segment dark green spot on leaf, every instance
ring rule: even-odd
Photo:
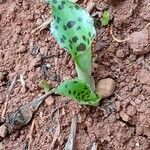
[[[78,25],[77,30],[80,30],[82,28],[79,26]]]
[[[86,47],[84,43],[80,43],[77,47],[77,51],[85,51],[86,49]]]
[[[76,36],[72,38],[72,40],[75,44],[78,40],[78,37]]]
[[[71,96],[71,90],[70,90],[68,92]]]
[[[60,10],[64,9],[64,5],[59,5],[58,8]]]
[[[67,39],[65,35],[62,35],[62,37],[65,41]]]
[[[67,27],[70,29],[71,28],[75,25],[75,21],[70,21],[67,23]]]
[[[80,16],[78,19],[79,22],[82,22],[82,18]]]
[[[88,33],[89,37],[91,37],[91,32]]]
[[[85,42],[86,40],[86,36],[83,35],[82,37]]]
[[[56,19],[57,23],[60,23],[61,19],[60,17],[57,17],[57,21]]]
[[[63,28],[66,32],[67,28],[64,24]]]
[[[52,0],[52,1],[55,5],[57,2],[57,0]]]
[[[76,90],[74,90],[73,93],[73,95],[76,95]]]
[[[58,30],[58,26],[55,26],[55,29]]]
[[[65,43],[64,39],[62,38],[60,38],[61,43]]]
[[[65,5],[66,3],[67,2],[63,1],[62,0],[61,5]]]
[[[75,9],[79,10],[79,6],[77,5],[75,5]]]

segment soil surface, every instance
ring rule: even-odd
[[[96,83],[100,80],[108,77],[114,79],[117,84],[114,94],[111,97],[104,99],[99,107],[90,107],[86,106],[82,107],[75,102],[65,97],[59,96],[49,96],[36,112],[34,116],[35,120],[35,124],[32,135],[31,149],[36,150],[47,150],[52,143],[58,122],[57,115],[54,111],[57,107],[59,111],[60,133],[55,145],[54,149],[60,150],[64,149],[70,130],[71,121],[75,114],[78,118],[77,125],[77,129],[75,145],[77,150],[84,150],[89,149],[94,141],[98,150],[150,150],[150,52],[150,33],[141,32],[150,21],[150,0],[123,0],[113,1],[109,0],[104,2],[97,1],[96,6],[91,13],[94,17],[96,27],[97,35],[93,45],[94,60],[93,73]],[[6,97],[6,92],[16,74],[21,74],[25,82],[25,86],[18,80],[9,99],[7,109],[6,116],[11,112],[17,110],[19,107],[29,103],[35,98],[42,95],[43,92],[39,85],[40,81],[46,79],[54,87],[60,84],[63,80],[73,78],[76,76],[73,63],[69,55],[62,49],[58,45],[51,35],[49,29],[45,29],[39,34],[32,34],[32,31],[50,17],[50,7],[42,0],[31,1],[27,0],[2,0],[0,3],[0,114],[2,113]],[[0,145],[0,150],[10,150],[14,149],[19,150],[27,149],[28,136],[31,126],[32,120],[27,126],[1,140]],[[128,37],[138,36],[138,32],[148,38],[142,38],[144,41],[144,46],[140,48],[140,53],[134,53],[135,50],[132,42],[125,42],[119,43],[113,39],[110,33],[110,26],[100,27],[100,18],[103,11],[108,9],[111,16],[111,23],[113,26],[113,35],[119,39],[124,39]],[[83,7],[87,7],[89,0],[84,0],[79,2]],[[136,42],[141,40],[132,40]],[[51,112],[54,112],[52,117]],[[93,15],[97,13],[99,15]]]

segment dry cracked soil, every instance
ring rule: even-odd
[[[97,150],[150,150],[150,52],[150,27],[146,25],[150,22],[150,0],[114,0],[96,1],[96,6],[92,9],[91,14],[94,18],[97,35],[93,43],[93,54],[94,58],[93,71],[93,75],[97,84],[99,80],[107,78],[113,79],[116,83],[116,87],[113,95],[103,100],[99,107],[82,107],[75,102],[65,97],[55,95],[48,97],[36,112],[34,116],[35,122],[32,136],[31,149],[36,150],[48,150],[54,138],[57,125],[59,120],[60,124],[60,132],[53,149],[59,150],[63,150],[67,141],[70,130],[71,120],[75,114],[78,118],[75,145],[75,150],[85,150],[90,149],[93,142],[97,144]],[[50,17],[51,11],[50,7],[42,0],[1,0],[0,3],[0,114],[2,113],[6,98],[6,92],[16,74],[20,73],[20,80],[18,79],[9,98],[6,112],[6,116],[11,112],[17,110],[19,107],[29,103],[35,98],[42,95],[43,91],[39,85],[39,81],[46,79],[53,87],[57,86],[61,82],[66,79],[74,78],[76,74],[73,63],[69,55],[62,49],[53,38],[48,28],[41,31],[40,34],[32,34],[32,31]],[[19,150],[27,149],[28,136],[31,126],[32,120],[29,124],[8,136],[5,136],[5,129],[3,125],[0,129],[0,135],[6,138],[0,137],[0,150],[10,150],[14,149]],[[104,28],[100,24],[100,19],[104,10],[108,10],[110,14],[110,24]],[[130,38],[125,43],[114,39],[110,33],[110,25],[113,25],[113,34],[116,38],[121,39]],[[86,8],[92,0],[86,0],[76,2]],[[56,107],[59,111],[59,119],[55,119],[58,113],[55,113]]]

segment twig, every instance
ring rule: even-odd
[[[127,38],[123,40],[121,40],[117,38],[113,35],[113,25],[111,25],[110,28],[110,33],[112,37],[116,42],[120,43],[125,42],[130,40],[131,39]]]
[[[90,1],[87,6],[86,9],[90,14],[91,12],[96,5],[96,3],[92,1]]]
[[[25,82],[23,74],[20,74],[20,79],[19,80],[22,86],[25,87],[26,86],[26,82]]]
[[[38,27],[31,32],[33,34],[38,33],[36,32],[40,33],[41,31],[49,26],[52,20],[50,17],[49,19],[45,21]]]
[[[33,140],[33,137],[32,136],[35,124],[35,119],[33,119],[29,133],[27,136],[27,140],[29,140],[28,145],[28,150],[31,150],[31,144]]]
[[[2,120],[5,119],[4,116],[6,112],[8,101],[10,98],[10,96],[15,85],[17,81],[18,75],[18,73],[14,78],[7,92],[6,93],[6,100],[4,106],[4,108],[2,112],[1,118]]]
[[[54,147],[57,140],[60,134],[60,128],[61,128],[60,121],[59,122],[58,113],[57,113],[57,126],[54,134],[54,137],[52,143],[51,143],[49,150],[54,150]],[[59,111],[58,111],[59,112]]]
[[[98,143],[94,142],[92,144],[91,150],[97,150],[98,148],[97,144]]]
[[[22,128],[26,126],[30,122],[33,117],[33,116],[44,100],[53,93],[55,92],[55,89],[52,89],[52,90],[38,98],[33,100],[33,101],[28,104],[24,105],[25,106],[22,106],[15,111],[8,114],[10,115],[7,116],[7,120],[4,124],[6,125],[8,133],[9,134],[13,133]]]
[[[56,89],[54,87],[53,89],[40,97],[33,101],[30,105],[32,105],[32,108],[33,106],[35,110],[38,109],[38,108],[45,99],[54,93],[55,93]]]
[[[65,146],[65,150],[74,150],[75,148],[75,139],[76,135],[77,121],[77,116],[74,116],[72,119],[71,128],[70,129],[70,133],[68,139],[68,140]]]
[[[150,21],[146,26],[147,29],[150,25]]]
[[[58,110],[65,106],[66,106],[66,105],[68,102],[69,101],[65,102],[66,103],[62,105],[55,108],[51,113],[50,118],[52,118],[54,113]]]

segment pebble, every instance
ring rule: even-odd
[[[2,142],[0,142],[0,150],[4,150],[4,147]]]
[[[119,112],[121,108],[121,102],[120,101],[116,101],[115,104],[117,112]]]
[[[4,80],[5,80],[5,76],[4,72],[0,72],[0,82]]]
[[[52,106],[54,104],[54,100],[52,96],[49,96],[49,97],[45,99],[45,104],[46,102],[47,106]]]
[[[144,69],[142,69],[139,74],[139,79],[141,84],[142,82],[142,84],[150,86],[150,72],[148,70]]]
[[[136,110],[133,106],[129,105],[127,108],[127,114],[130,116],[134,116],[136,114]]]
[[[21,90],[20,90],[22,94],[25,94],[27,92],[27,88],[25,87],[21,87]]]
[[[16,52],[19,53],[25,53],[27,50],[27,48],[23,45],[21,45]]]
[[[41,25],[43,22],[44,21],[40,18],[38,18],[36,22],[37,25]]]
[[[113,79],[109,78],[105,78],[107,79],[103,79],[99,81],[97,85],[96,90],[101,96],[102,94],[102,98],[106,98],[112,95],[114,92],[116,85],[116,83]]]
[[[133,53],[136,55],[142,55],[147,53],[150,52],[150,49],[148,45],[149,45],[149,36],[148,31],[145,27],[144,29],[138,32],[134,32],[130,35],[129,36],[130,39],[129,42],[131,49],[133,49]]]
[[[29,4],[25,1],[23,1],[22,7],[24,10],[28,10],[29,8]]]
[[[5,138],[7,133],[7,129],[6,126],[2,125],[1,127],[0,125],[0,137]]]
[[[41,58],[39,57],[32,59],[30,65],[29,66],[29,70],[33,70],[32,69],[40,64],[41,64]]]
[[[125,53],[123,49],[121,49],[116,52],[116,56],[119,58],[124,58],[125,57]]]
[[[131,119],[130,118],[125,112],[121,111],[120,113],[120,117],[121,117],[123,121],[127,122]]]

